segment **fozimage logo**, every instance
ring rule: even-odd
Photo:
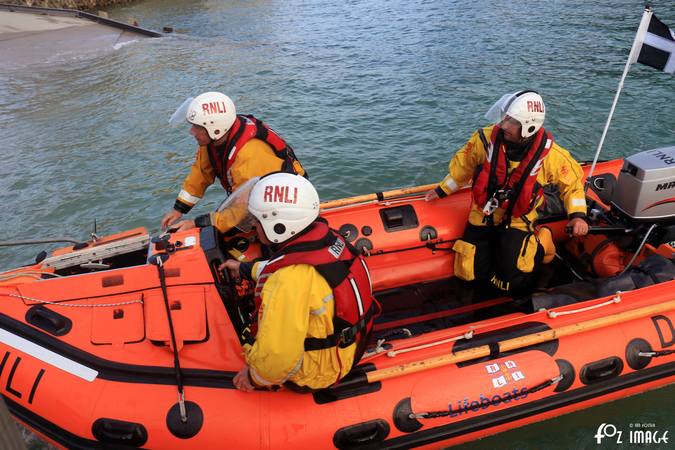
[[[656,429],[656,425],[652,423],[633,423],[629,424],[630,431],[626,433],[610,423],[601,423],[594,437],[598,445],[604,442],[605,437],[610,442],[621,444],[625,443],[632,444],[667,444],[669,441],[668,430],[663,431]]]

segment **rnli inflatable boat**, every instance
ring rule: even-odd
[[[672,383],[675,379],[675,165],[675,146],[642,152],[625,159],[598,164],[588,192],[592,232],[585,240],[570,239],[565,232],[566,217],[555,209],[555,192],[539,222],[551,231],[558,255],[541,273],[534,295],[523,299],[465,297],[454,282],[452,243],[462,236],[471,202],[469,189],[435,202],[424,202],[425,186],[323,203],[323,216],[366,256],[376,294],[382,308],[366,353],[347,378],[336,386],[308,395],[282,390],[245,393],[233,389],[233,377],[243,365],[240,334],[250,313],[247,289],[233,285],[215,268],[226,258],[254,259],[261,253],[252,235],[220,235],[208,227],[154,238],[141,228],[39,255],[36,263],[0,274],[0,392],[15,418],[57,446],[73,449],[107,448],[200,449],[400,448],[449,446]]]

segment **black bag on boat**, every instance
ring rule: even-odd
[[[602,280],[598,283],[597,290],[597,296],[602,297],[612,295],[619,291],[628,291],[675,279],[675,262],[661,255],[651,255],[644,260],[640,265],[631,268],[621,275]]]
[[[596,288],[594,284],[590,282],[575,282],[551,289],[544,293],[535,293],[532,297],[532,305],[534,312],[543,309],[549,309],[574,303],[595,297]]]
[[[571,283],[553,288],[543,293],[535,293],[530,300],[534,312],[543,308],[548,309],[575,303],[593,298],[615,295],[618,291],[628,291],[675,279],[675,261],[660,255],[650,255],[637,266],[631,268],[621,275],[592,282],[585,281]]]

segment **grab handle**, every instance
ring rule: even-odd
[[[100,418],[95,421],[92,427],[92,433],[98,441],[109,443],[140,447],[146,443],[147,439],[147,432],[144,426],[137,423],[129,422],[106,418]]]
[[[67,334],[72,328],[72,322],[69,318],[47,308],[41,305],[37,305],[30,308],[26,313],[25,318],[26,322],[51,334],[57,336],[62,336]]]
[[[358,447],[377,444],[382,442],[388,436],[390,429],[389,424],[385,421],[381,419],[377,419],[371,421],[357,424],[341,428],[334,434],[333,442],[338,449],[342,449]]]
[[[617,376],[623,371],[623,361],[617,357],[612,357],[589,363],[583,366],[580,372],[580,380],[585,384],[594,384]]]

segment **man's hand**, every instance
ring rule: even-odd
[[[246,364],[235,376],[233,380],[234,385],[238,390],[246,392],[250,392],[254,391],[255,387],[251,382],[249,378],[249,369]]]
[[[588,233],[589,227],[586,221],[580,217],[575,217],[568,222],[566,229],[571,230],[571,234],[576,237],[584,236]]]
[[[432,189],[425,194],[425,201],[432,201],[438,199],[439,199],[439,197],[437,193],[434,189]]]
[[[194,220],[185,220],[174,224],[173,228],[175,229],[176,233],[177,232],[188,230],[196,227],[195,222]]]
[[[161,229],[164,230],[168,228],[171,225],[179,220],[183,215],[182,213],[174,209],[172,209],[172,210],[165,214],[162,219],[161,222]]]
[[[219,271],[222,271],[226,269],[229,271],[231,278],[235,280],[235,281],[239,281],[240,277],[240,273],[239,271],[241,263],[238,261],[230,259],[220,265],[218,268]]]

